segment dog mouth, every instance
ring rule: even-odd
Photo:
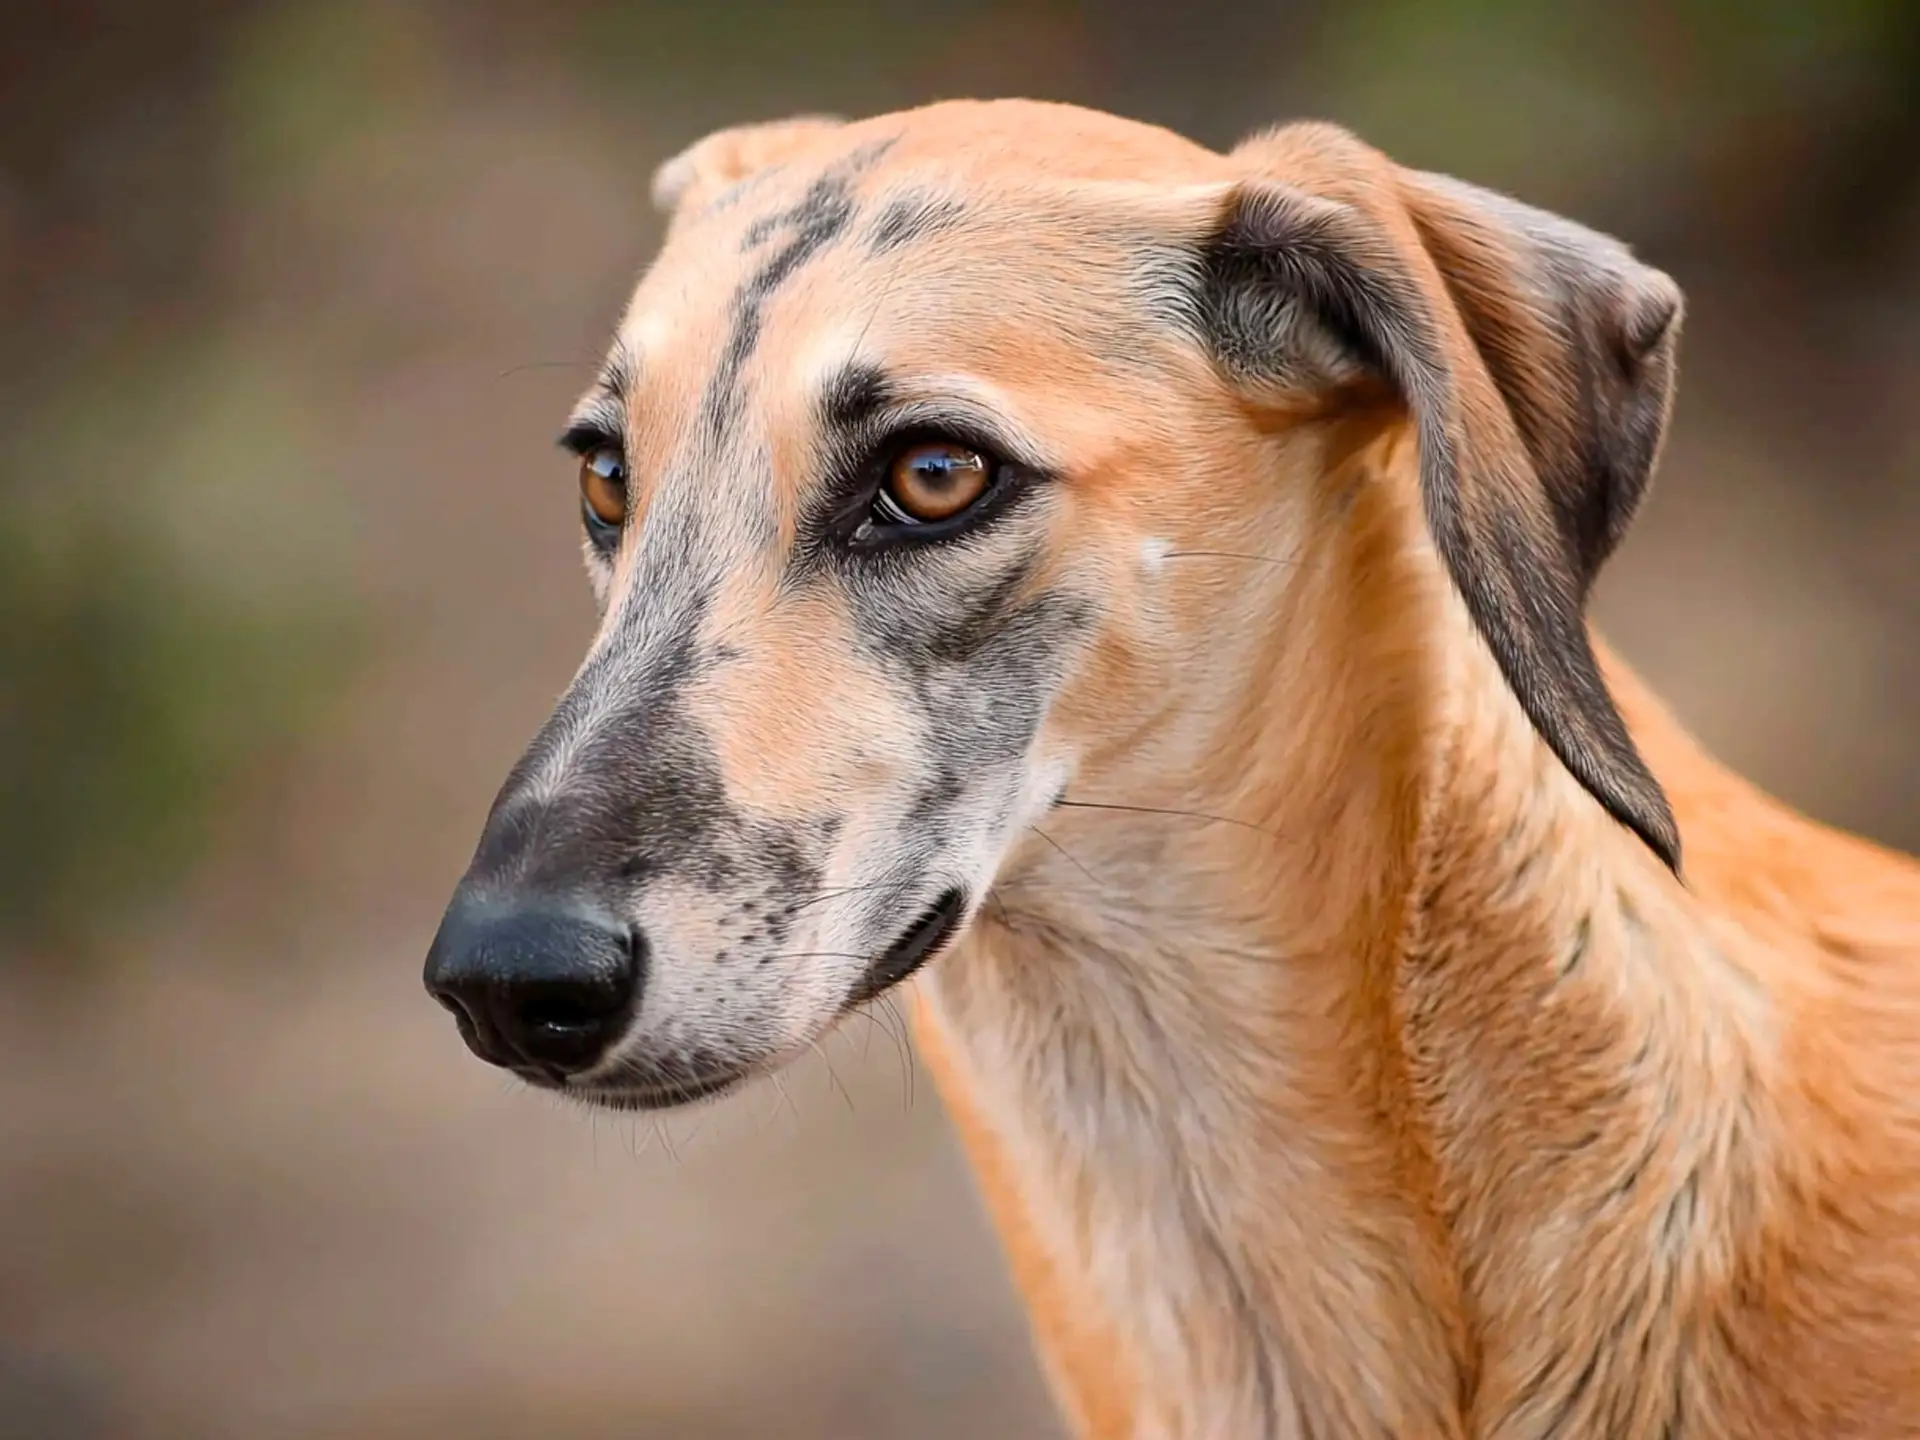
[[[593,1079],[570,1080],[532,1067],[513,1067],[516,1074],[528,1084],[594,1108],[628,1112],[672,1109],[718,1098],[732,1092],[769,1067],[765,1064],[725,1065],[688,1064],[683,1060],[667,1074],[616,1072]],[[841,1008],[845,1014],[903,982],[938,954],[957,933],[967,913],[967,897],[963,890],[952,888],[916,917],[869,967]]]
[[[874,961],[848,998],[844,1008],[850,1010],[875,998],[905,980],[936,955],[958,931],[967,911],[967,898],[963,890],[955,888],[946,891],[902,932],[890,948]]]
[[[649,1066],[644,1073],[632,1066],[596,1078],[570,1077],[534,1067],[512,1066],[514,1075],[531,1086],[592,1108],[626,1111],[642,1111],[674,1108],[716,1098],[740,1086],[758,1072],[753,1065],[696,1067],[676,1062],[663,1074]]]
[[[646,1111],[676,1108],[718,1098],[744,1084],[752,1072],[744,1070],[670,1082],[616,1087],[589,1086],[559,1087],[567,1096],[597,1108],[619,1111]]]

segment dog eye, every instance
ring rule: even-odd
[[[602,446],[587,453],[581,460],[579,479],[583,502],[589,523],[609,530],[618,529],[624,522],[627,504],[625,463],[620,451],[612,446]]]
[[[996,466],[981,452],[953,442],[929,441],[910,445],[893,458],[876,498],[876,517],[884,523],[924,525],[952,519],[971,507],[989,490]]]

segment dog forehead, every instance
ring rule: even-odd
[[[1018,188],[1039,176],[1063,183],[1124,182],[1175,186],[1219,177],[1230,169],[1228,158],[1164,127],[1063,103],[1019,100],[954,100],[881,115],[839,126],[824,139],[812,135],[801,157],[789,163],[776,160],[742,178],[703,207],[709,217],[735,209],[750,197],[758,202],[784,190],[789,197],[825,171],[857,179],[864,189],[883,188],[906,176],[935,177],[973,193],[988,195],[1002,185]]]
[[[935,163],[895,158],[895,146],[871,170],[860,172],[858,146],[841,161],[752,184],[750,193],[672,237],[636,288],[618,332],[621,346],[658,379],[660,366],[709,364],[731,337],[745,360],[782,319],[803,321],[801,330],[838,330],[844,320],[877,343],[920,322],[987,318],[1017,297],[1069,290],[1082,311],[1121,296],[1131,268],[1158,247],[1171,256],[1180,238],[1164,225],[1200,187],[1191,182],[1161,188],[1133,177],[1110,184],[1074,182],[1041,165],[1013,165],[989,155]],[[954,337],[923,336],[936,346]]]
[[[726,448],[765,428],[839,370],[855,363],[929,374],[975,368],[1025,370],[1057,362],[1087,373],[1105,368],[1099,358],[1133,355],[1120,368],[1145,363],[1185,272],[1175,232],[1200,213],[1227,176],[1227,159],[1166,130],[1075,107],[1041,102],[951,102],[839,127],[830,142],[748,175],[675,224],[628,304],[606,373],[625,379],[629,437],[639,453]]]
[[[1161,127],[1067,104],[1016,100],[942,102],[837,126],[823,137],[810,128],[806,147],[791,159],[771,159],[679,218],[657,270],[702,269],[713,279],[747,270],[751,251],[793,217],[821,223],[844,201],[858,209],[917,187],[938,193],[949,203],[979,205],[988,215],[998,208],[1012,220],[1023,214],[1022,200],[1073,185],[1184,186],[1218,180],[1230,171],[1227,157]]]

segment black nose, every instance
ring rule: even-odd
[[[644,956],[640,938],[612,919],[546,904],[483,900],[462,890],[453,900],[430,949],[423,974],[428,991],[454,1014],[462,1037],[478,1057],[501,1067],[537,1069],[555,1077],[591,1067],[623,1031],[640,989]]]

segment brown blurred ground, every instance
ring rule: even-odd
[[[1054,1435],[1019,1321],[936,1106],[891,1032],[855,1027],[818,1063],[667,1132],[564,1112],[473,1065],[418,989],[419,958],[497,782],[575,665],[590,622],[568,473],[549,440],[658,231],[643,198],[653,164],[710,126],[807,108],[862,112],[948,93],[1036,93],[1123,108],[1223,144],[1256,123],[1306,112],[1341,118],[1406,159],[1508,187],[1622,233],[1680,278],[1692,298],[1679,417],[1655,500],[1602,587],[1610,634],[1728,761],[1817,815],[1920,849],[1920,229],[1915,20],[1900,6],[1760,4],[1729,29],[1714,6],[1382,4],[895,5],[883,18],[849,5],[91,3],[0,16],[0,808],[0,1437],[901,1436]]]

